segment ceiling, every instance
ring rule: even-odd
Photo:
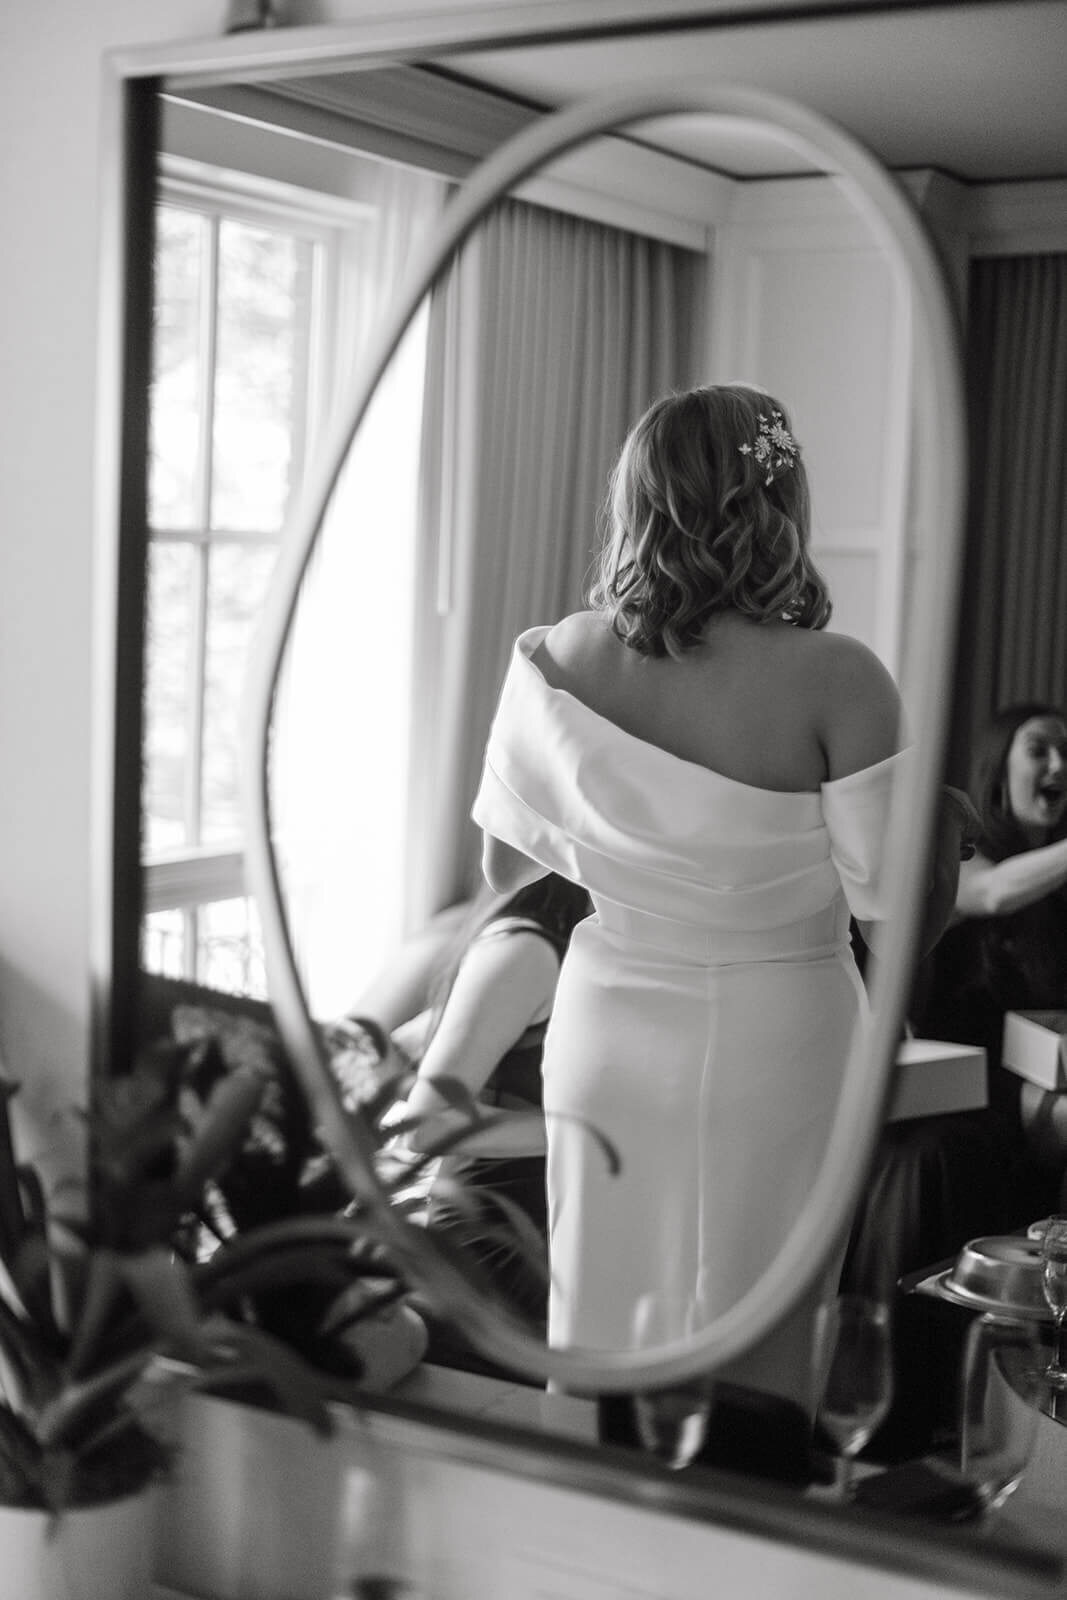
[[[677,28],[553,45],[532,45],[450,56],[441,69],[541,106],[556,106],[640,78],[676,83],[684,80],[745,83],[797,99],[839,121],[893,168],[934,168],[965,182],[1067,178],[1067,0],[988,0],[984,3],[868,5],[847,12],[761,21],[731,20],[700,28]],[[711,129],[706,119],[642,128],[640,136],[738,178],[790,173],[806,167],[768,133],[728,126]],[[663,0],[647,0],[649,21]]]

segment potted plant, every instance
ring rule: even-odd
[[[419,1362],[426,1349],[426,1328],[407,1277],[375,1234],[374,1220],[341,1184],[326,1153],[311,1143],[283,1156],[298,1177],[288,1214],[250,1221],[247,1209],[236,1221],[226,1199],[248,1201],[240,1164],[272,1083],[255,1062],[225,1059],[211,1030],[191,1037],[163,1039],[142,1052],[129,1073],[97,1082],[85,1118],[88,1151],[86,1195],[64,1186],[49,1196],[38,1170],[15,1153],[9,1109],[18,1086],[0,1072],[0,1560],[8,1591],[22,1600],[51,1600],[75,1592],[81,1600],[141,1600],[150,1583],[152,1489],[171,1464],[162,1399],[176,1385],[221,1391],[275,1405],[325,1433],[331,1424],[327,1401],[389,1387]],[[373,1038],[372,1063],[346,1040],[332,1058],[381,1150],[409,1131],[411,1122],[388,1119],[410,1069]],[[484,1113],[460,1084],[442,1087],[460,1123],[413,1158],[383,1164],[383,1184],[398,1210],[418,1212],[435,1165],[480,1130]],[[477,1225],[506,1237],[536,1265],[544,1249],[527,1219],[500,1197],[495,1219]]]
[[[170,1464],[165,1434],[152,1423],[162,1391],[174,1384],[256,1392],[324,1431],[330,1426],[326,1397],[358,1389],[363,1368],[349,1341],[344,1360],[325,1374],[251,1317],[247,1308],[267,1286],[310,1277],[349,1299],[322,1335],[323,1350],[357,1321],[402,1298],[405,1288],[360,1219],[309,1215],[267,1225],[226,1241],[207,1261],[197,1247],[213,1183],[234,1159],[265,1090],[255,1071],[207,1071],[211,1050],[168,1041],[143,1052],[130,1073],[98,1083],[87,1115],[88,1205],[66,1185],[49,1197],[37,1168],[16,1156],[9,1108],[18,1086],[0,1073],[0,1563],[8,1592],[24,1600],[50,1600],[61,1594],[143,1600],[152,1546],[146,1528],[154,1484]],[[351,1295],[358,1280],[365,1284],[361,1305]]]

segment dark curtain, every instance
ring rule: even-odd
[[[977,737],[996,709],[1024,698],[1067,703],[1067,254],[979,259],[972,264],[967,358],[971,414],[971,487],[948,777],[965,785]]]

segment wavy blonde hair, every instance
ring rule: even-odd
[[[778,412],[786,429],[791,428],[785,407],[769,394],[745,385],[704,386],[656,400],[631,430],[614,470],[605,511],[608,525],[589,598],[591,608],[609,617],[614,634],[641,654],[678,657],[700,641],[707,621],[714,613],[732,609],[760,622],[784,618],[802,627],[821,628],[829,621],[831,606],[827,586],[808,555],[810,505],[807,479],[799,449],[791,465],[775,468],[769,485],[766,466],[740,447],[756,443],[761,419]]]

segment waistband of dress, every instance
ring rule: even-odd
[[[629,941],[709,965],[723,965],[759,961],[813,961],[836,957],[849,948],[847,907],[836,905],[783,926],[748,930],[727,929],[683,922],[594,897],[596,922],[608,933]]]

